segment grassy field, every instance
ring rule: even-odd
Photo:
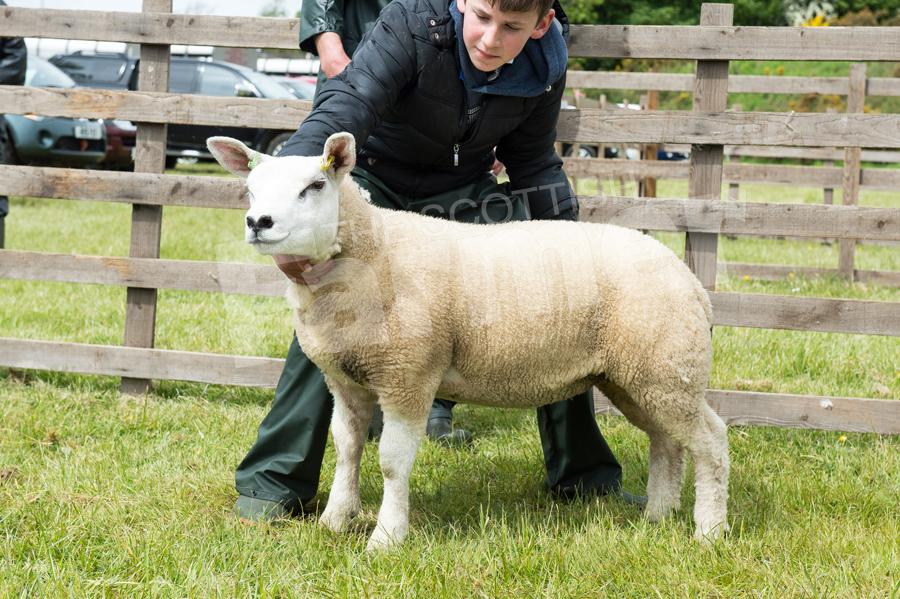
[[[691,541],[692,476],[685,488],[683,513],[661,525],[647,525],[638,511],[617,502],[593,498],[568,502],[554,501],[542,488],[543,467],[533,413],[459,407],[457,421],[477,434],[473,447],[452,451],[426,442],[412,476],[412,532],[406,546],[387,555],[365,555],[365,534],[373,525],[381,487],[375,446],[366,447],[363,470],[363,514],[351,535],[337,536],[319,529],[312,517],[258,528],[241,525],[231,515],[234,467],[250,445],[271,398],[271,391],[161,381],[151,396],[138,400],[119,397],[114,378],[0,371],[0,596],[540,597],[653,596],[900,596],[900,513],[900,438],[764,428],[732,428],[731,536],[724,542],[704,547]],[[900,340],[894,338],[721,327],[714,332],[715,356],[712,387],[896,399],[900,397]],[[162,348],[283,357],[291,325],[282,299],[161,291],[156,345]],[[0,280],[0,336],[116,344],[123,338],[125,290],[111,287]],[[130,207],[100,203],[14,198],[6,232],[9,248],[97,255],[127,256]],[[166,258],[258,262],[239,237],[242,215],[238,211],[165,208],[161,254]],[[722,239],[719,252],[729,261],[820,266],[837,265],[837,247],[816,242]],[[720,290],[900,301],[900,290],[818,278],[767,282],[721,277]],[[625,469],[625,488],[638,492],[647,482],[647,439],[624,420],[602,417],[600,424]],[[821,191],[747,185],[743,200],[821,202]],[[898,247],[860,246],[858,268],[900,270]],[[900,207],[900,194],[864,191],[861,204]],[[660,196],[684,196],[685,183],[660,182]],[[326,497],[332,472],[333,450],[329,445],[320,497]],[[680,252],[680,236],[662,235],[662,240]],[[214,172],[200,167],[185,172]]]

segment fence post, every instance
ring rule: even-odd
[[[656,179],[652,177],[646,177],[641,180],[638,195],[641,197],[650,197],[655,198],[657,195]],[[659,92],[656,90],[648,90],[646,96],[642,98],[642,108],[651,111],[659,110]],[[656,161],[659,148],[659,144],[645,144],[642,149],[642,159],[646,161]]]
[[[149,348],[154,346],[157,302],[157,289],[127,288],[127,297],[124,342],[124,346]],[[159,258],[162,217],[162,206],[133,204],[131,234],[130,257]],[[167,124],[138,123],[135,156],[134,172],[153,173],[163,173],[165,169],[165,157],[167,130]],[[141,44],[138,87],[140,91],[168,91],[170,50],[169,45]],[[150,380],[122,377],[121,392],[128,394],[144,394],[150,389]],[[172,0],[143,0],[142,12],[172,12]]]
[[[691,149],[689,189],[689,199],[721,199],[724,147],[720,145],[695,145]],[[693,111],[724,112],[727,107],[728,75],[729,61],[718,61],[698,60],[694,82]],[[686,236],[685,261],[707,290],[714,290],[716,282],[718,234],[688,232]],[[733,21],[733,5],[704,3],[701,8],[700,26],[731,26]]]
[[[845,152],[842,185],[842,205],[858,205],[861,179],[861,147],[846,147]],[[847,110],[847,114],[863,113],[865,101],[867,76],[867,65],[863,63],[851,63]],[[854,281],[854,271],[855,249],[857,239],[840,239],[839,273],[850,281]]]
[[[582,109],[584,104],[582,101],[583,92],[578,88],[573,88],[573,103],[576,109]],[[571,143],[570,156],[574,158],[580,158],[581,143],[575,142]],[[576,197],[579,196],[579,180],[576,176],[574,179],[573,192],[575,193]]]
[[[823,199],[825,205],[833,205],[834,188],[824,188]],[[825,167],[834,167],[835,165],[834,160],[827,160],[823,163]],[[826,110],[826,112],[833,113],[837,112],[835,108],[831,107]],[[828,242],[827,238],[825,241]]]

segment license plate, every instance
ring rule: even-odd
[[[79,139],[98,140],[102,138],[102,126],[98,123],[86,123],[74,126],[74,134],[75,138]]]

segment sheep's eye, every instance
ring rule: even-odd
[[[325,185],[325,180],[316,180],[309,185],[300,192],[298,198],[304,198],[308,191],[319,191],[323,189]]]

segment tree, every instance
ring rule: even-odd
[[[649,0],[628,1],[624,0],[571,0],[565,3],[564,8],[572,23],[592,24],[667,25],[695,25],[699,23],[700,5],[696,0],[675,0],[663,4]],[[764,25],[787,25],[784,7],[784,0],[735,0],[734,24],[743,26]]]
[[[272,0],[266,4],[260,12],[260,16],[267,17],[287,17],[287,11],[283,6],[282,0]]]

